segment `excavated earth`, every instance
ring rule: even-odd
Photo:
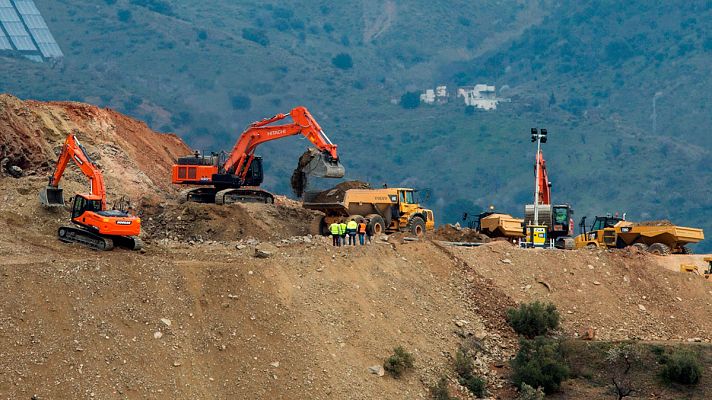
[[[514,399],[508,362],[517,350],[517,337],[505,321],[506,309],[535,299],[554,302],[562,314],[561,334],[572,339],[592,329],[598,340],[635,340],[708,346],[712,338],[712,284],[697,276],[670,271],[659,265],[655,256],[626,251],[536,251],[519,249],[505,242],[491,242],[475,248],[452,247],[438,240],[405,241],[396,236],[377,238],[371,246],[333,248],[328,239],[309,234],[319,214],[302,209],[298,203],[279,196],[275,205],[241,204],[226,206],[178,203],[168,179],[173,158],[191,151],[176,136],[153,133],[144,125],[110,111],[74,103],[38,103],[2,96],[0,100],[0,132],[3,155],[25,172],[17,179],[0,170],[0,377],[0,399],[399,399],[430,398],[428,388],[443,375],[453,377],[453,360],[459,347],[477,348],[475,369],[485,377],[491,398]],[[45,210],[36,199],[65,133],[75,128],[103,168],[111,199],[126,191],[143,220],[144,251],[97,252],[56,240],[56,229],[69,220],[69,209]],[[415,368],[400,379],[369,373],[369,367],[379,365],[400,344],[415,355]],[[579,398],[610,399],[608,389],[576,380],[566,386]],[[84,178],[72,168],[63,183],[68,194],[86,189]],[[685,398],[709,399],[712,373],[708,366],[699,390],[685,393]],[[677,392],[655,389],[644,397],[678,398]],[[468,398],[452,378],[451,388],[461,400]]]

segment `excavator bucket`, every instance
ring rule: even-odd
[[[63,193],[63,188],[57,188],[50,186],[48,186],[40,191],[40,201],[43,206],[48,207],[60,207],[64,206]]]
[[[340,162],[330,160],[321,152],[314,148],[310,148],[299,158],[299,162],[297,168],[293,172],[291,179],[291,185],[294,193],[297,197],[301,197],[308,185],[308,177],[333,178],[342,178],[345,174],[345,170],[343,166]]]
[[[325,156],[321,153],[316,153],[306,166],[302,168],[302,172],[311,176],[327,178],[342,178],[345,174],[345,169],[339,161],[333,161],[327,160]]]

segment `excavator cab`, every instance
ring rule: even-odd
[[[83,215],[86,211],[90,212],[99,213],[102,209],[101,198],[91,198],[91,196],[77,194],[74,198],[73,202],[71,219],[76,219]]]

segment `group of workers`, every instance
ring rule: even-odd
[[[356,236],[360,244],[365,246],[366,242],[371,243],[371,235],[367,228],[369,220],[362,220],[359,222],[352,218],[349,222],[334,222],[329,227],[333,242],[333,246],[339,247],[349,245],[356,246]],[[348,238],[348,244],[347,241],[347,236]]]

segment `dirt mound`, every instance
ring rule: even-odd
[[[699,338],[707,342],[712,341],[712,313],[709,306],[710,285],[705,280],[665,270],[657,265],[653,255],[631,251],[545,250],[520,249],[505,243],[492,243],[481,247],[465,249],[452,247],[449,251],[472,266],[477,273],[489,279],[505,294],[518,302],[541,300],[553,302],[562,314],[563,328],[567,335],[578,335],[582,330],[593,328],[600,340],[620,340],[639,339],[655,341],[685,341],[691,338]]]
[[[643,221],[634,223],[634,225],[639,226],[674,226],[674,225],[671,221],[664,219],[663,220],[659,220]]]
[[[272,241],[308,235],[313,224],[322,214],[289,204],[281,204],[278,200],[276,204],[238,203],[225,206],[219,206],[211,204],[187,203],[179,205],[163,204],[155,206],[148,206],[144,209],[143,222],[144,235],[151,239],[162,239],[166,238],[181,241],[233,241],[245,239],[256,239],[262,241]]]
[[[320,203],[334,203],[343,201],[346,191],[350,189],[369,189],[371,188],[369,183],[361,181],[346,181],[338,184],[332,188],[317,193],[312,195],[309,202]]]
[[[22,168],[24,175],[48,175],[54,167],[57,156],[67,135],[73,131],[103,172],[110,194],[121,192],[135,199],[157,192],[165,193],[174,191],[170,182],[171,167],[176,157],[190,153],[189,147],[176,135],[155,133],[143,123],[111,110],[74,102],[55,102],[23,101],[4,93],[0,98],[0,158],[6,167],[15,166]],[[72,166],[62,182],[72,181],[86,185],[85,179],[78,173],[71,173]]]
[[[433,233],[433,239],[454,242],[486,243],[490,242],[491,239],[486,235],[469,228],[464,228],[454,225],[449,224],[438,227]]]

